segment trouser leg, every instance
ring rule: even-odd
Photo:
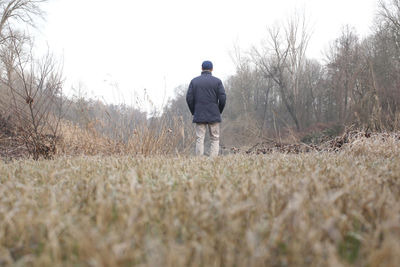
[[[206,124],[198,123],[196,125],[196,155],[198,156],[202,156],[204,153],[204,140],[206,132]]]
[[[211,145],[210,152],[210,157],[213,157],[218,156],[219,152],[219,145],[220,127],[220,123],[213,123],[208,125],[209,128]]]

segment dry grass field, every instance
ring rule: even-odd
[[[400,140],[393,137],[382,139],[378,137],[355,140],[339,152],[315,152],[302,154],[234,155],[220,157],[215,160],[193,158],[113,156],[71,157],[60,157],[50,161],[18,161],[7,163],[0,162],[0,266],[236,266],[400,266]]]

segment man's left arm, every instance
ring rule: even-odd
[[[218,100],[219,109],[220,113],[222,113],[224,109],[226,102],[226,95],[224,87],[222,83],[222,81],[221,80],[218,86],[217,94]]]

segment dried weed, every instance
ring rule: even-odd
[[[104,266],[361,266],[398,266],[400,251],[400,141],[392,137],[381,140],[377,137],[354,142],[339,152],[313,152],[304,154],[232,155],[211,160],[207,158],[137,157],[128,156],[59,158],[52,161],[22,161],[0,164],[0,265],[64,266],[79,265]]]

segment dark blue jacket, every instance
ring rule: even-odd
[[[226,96],[224,88],[221,80],[215,77],[208,71],[203,71],[200,76],[193,79],[190,83],[186,97],[187,104],[193,116],[193,123],[208,123],[221,122],[221,113],[222,113],[226,103]]]

